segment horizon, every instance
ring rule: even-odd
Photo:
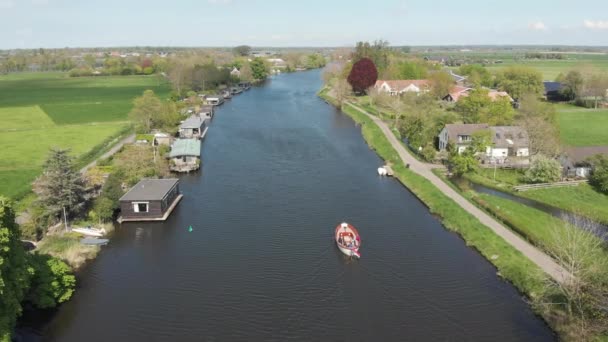
[[[353,46],[355,41],[386,40],[393,46],[511,46],[515,45],[608,47],[608,15],[599,13],[608,13],[608,2],[585,0],[570,8],[545,0],[530,3],[519,0],[513,0],[507,8],[488,8],[480,0],[442,4],[442,11],[437,11],[433,4],[398,0],[387,0],[381,3],[348,2],[344,0],[329,3],[318,0],[313,0],[305,6],[277,1],[213,0],[199,1],[183,0],[173,7],[177,12],[167,14],[166,6],[158,1],[135,0],[128,3],[110,0],[102,6],[79,3],[74,0],[0,0],[0,50],[44,48],[48,49],[149,46],[158,47],[227,47],[239,45],[284,48],[311,47],[324,48]]]

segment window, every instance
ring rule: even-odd
[[[147,202],[134,202],[133,205],[133,209],[135,213],[145,213],[149,212],[149,203]]]

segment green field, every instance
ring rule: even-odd
[[[146,89],[152,89],[162,97],[168,96],[169,86],[155,77],[129,76],[85,78],[70,78],[64,73],[23,73],[0,76],[0,83],[0,144],[3,149],[0,165],[0,193],[16,199],[24,195],[31,189],[30,182],[39,175],[49,149],[53,147],[71,148],[73,156],[91,158],[101,147],[105,146],[113,139],[123,134],[128,126],[127,117],[133,98],[139,95]],[[79,158],[80,165],[86,160]]]
[[[585,146],[608,145],[608,109],[589,109],[568,105],[558,105],[557,108],[561,140],[565,145],[574,146]]]

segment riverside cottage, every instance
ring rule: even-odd
[[[200,162],[201,144],[200,140],[194,139],[179,139],[174,142],[169,155],[170,159],[170,170],[177,172],[187,172],[194,171],[200,168]]]
[[[118,222],[141,221],[162,221],[166,220],[183,196],[179,192],[179,179],[143,179],[138,183],[119,199],[121,212]]]

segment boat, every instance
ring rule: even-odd
[[[109,239],[103,239],[88,237],[87,237],[80,240],[81,243],[87,245],[106,245],[109,241]]]
[[[378,174],[381,176],[386,176],[388,173],[386,168],[384,167],[379,167],[377,170]]]
[[[336,227],[335,232],[335,238],[337,246],[341,252],[348,256],[353,257],[360,258],[359,249],[361,245],[361,239],[359,233],[353,225],[343,222]]]
[[[105,235],[106,233],[105,229],[102,228],[100,229],[93,228],[89,226],[90,227],[72,228],[70,231],[75,232],[88,236],[100,237]]]

